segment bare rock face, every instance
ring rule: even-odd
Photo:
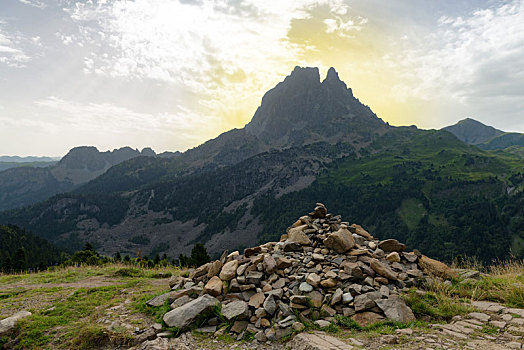
[[[332,249],[338,253],[343,253],[349,250],[355,246],[355,241],[350,231],[346,228],[342,228],[337,231],[331,234],[326,237],[323,242],[326,247]]]
[[[190,278],[176,278],[174,288],[185,288],[173,291],[168,295],[169,300],[176,299],[172,305],[176,308],[165,315],[164,320],[168,326],[184,328],[190,325],[198,315],[209,311],[217,303],[221,303],[222,316],[229,321],[235,321],[231,331],[240,334],[245,331],[252,332],[259,341],[273,341],[292,333],[298,321],[312,322],[316,319],[318,324],[328,325],[336,315],[351,317],[360,325],[365,326],[386,319],[402,322],[414,321],[414,314],[399,296],[403,289],[414,285],[426,276],[419,267],[445,275],[448,266],[423,256],[418,252],[411,253],[403,252],[405,246],[395,240],[379,241],[358,225],[350,225],[337,216],[324,212],[325,207],[318,202],[314,212],[299,219],[287,230],[288,234],[283,240],[245,249],[242,255],[237,252],[226,254],[219,261],[211,262],[192,271]],[[209,324],[210,329],[218,323]]]
[[[220,302],[214,297],[208,294],[204,294],[196,299],[184,305],[170,311],[164,315],[163,319],[166,324],[170,327],[176,327],[180,329],[184,329],[193,323],[199,315],[205,312],[211,311],[213,307]]]

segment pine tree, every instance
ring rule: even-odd
[[[191,252],[190,260],[192,265],[197,266],[203,265],[211,260],[210,256],[208,255],[207,250],[202,243],[196,243]]]
[[[27,267],[27,261],[25,251],[23,248],[19,248],[16,252],[13,258],[12,265],[13,269],[20,271],[25,270]]]

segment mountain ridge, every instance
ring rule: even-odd
[[[509,156],[501,157],[464,143],[447,131],[423,130],[412,127],[393,127],[386,124],[356,98],[332,69],[321,83],[317,69],[298,68],[282,82],[265,94],[252,122],[242,129],[233,129],[195,148],[170,158],[154,157],[138,157],[122,162],[95,179],[78,187],[73,193],[65,193],[28,207],[0,213],[0,222],[18,224],[63,246],[77,248],[89,240],[104,254],[124,253],[135,254],[140,248],[143,254],[167,253],[171,256],[188,253],[194,243],[203,242],[213,255],[225,250],[252,246],[257,240],[271,240],[281,233],[282,225],[319,200],[354,220],[369,226],[382,238],[399,238],[415,246],[422,245],[435,257],[449,260],[458,254],[476,256],[485,260],[524,253],[524,231],[519,218],[524,197],[524,179],[518,172],[523,170],[521,159]]]

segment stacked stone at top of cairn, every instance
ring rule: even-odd
[[[314,322],[321,327],[327,326],[334,321],[337,315],[350,317],[362,326],[386,319],[402,322],[415,321],[414,314],[399,295],[402,290],[413,285],[430,274],[446,278],[454,272],[444,264],[426,257],[417,252],[405,252],[405,245],[393,239],[379,241],[359,225],[343,222],[340,216],[329,214],[323,204],[317,203],[314,211],[296,221],[281,238],[279,242],[271,242],[244,250],[243,254],[225,252],[220,259],[191,270],[188,278],[174,277],[170,282],[172,291],[147,301],[147,305],[162,305],[167,299],[173,309],[164,315],[163,320],[168,326],[186,329],[205,314],[209,314],[217,305],[221,305],[221,315],[233,325],[230,331],[243,336],[244,331],[253,332],[258,341],[275,340],[303,328],[303,322]],[[201,330],[208,332],[216,332],[218,320],[213,316]]]

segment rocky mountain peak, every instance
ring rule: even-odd
[[[341,142],[343,138],[351,137],[354,141],[356,132],[368,135],[378,132],[386,128],[385,124],[366,106],[353,96],[352,92],[341,79],[334,68],[330,68],[325,79],[321,83],[318,67],[297,67],[284,80],[266,93],[251,122],[246,125],[245,131],[273,147],[284,147],[295,146],[317,142]]]
[[[453,125],[444,128],[442,129],[450,132],[454,135],[460,140],[468,144],[475,144],[477,145],[486,142],[495,137],[503,134],[504,132],[482,123],[474,119],[470,118],[466,118]]]

